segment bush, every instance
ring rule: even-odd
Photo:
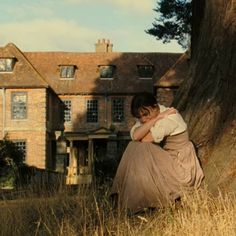
[[[12,142],[6,139],[2,139],[4,140],[0,140],[0,188],[12,188],[14,187],[19,176],[18,171],[18,170],[23,164],[23,152]]]

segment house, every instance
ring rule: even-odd
[[[25,161],[28,165],[44,169],[63,170],[65,164],[67,172],[66,184],[74,184],[91,182],[94,161],[102,163],[116,159],[122,152],[126,143],[130,140],[129,131],[133,123],[133,119],[130,114],[130,102],[134,94],[144,91],[154,92],[155,79],[160,78],[165,72],[178,58],[181,54],[163,53],[139,53],[113,52],[113,46],[108,39],[99,40],[95,45],[95,52],[88,53],[68,52],[21,52],[14,44],[9,44],[4,47],[0,48],[0,88],[1,92],[0,105],[0,127],[2,131],[2,138],[6,135],[25,151]],[[65,139],[66,154],[61,156],[55,151],[61,139]],[[62,121],[62,110],[64,119]]]
[[[55,168],[55,160],[53,160],[55,150],[53,140],[55,141],[55,130],[63,130],[63,123],[60,119],[60,117],[55,115],[60,108],[61,101],[55,93],[26,57],[15,45],[10,43],[4,47],[0,48],[0,121],[1,139],[6,137],[13,141],[20,148],[25,152],[25,161],[28,165],[37,167],[43,169],[47,168],[51,169]]]
[[[163,75],[163,76],[154,83],[155,90],[157,95],[157,100],[162,104],[166,106],[171,106],[172,103],[176,93],[183,82],[186,77],[187,79],[189,68],[189,64],[190,56],[188,51],[184,53],[178,58],[178,59]]]

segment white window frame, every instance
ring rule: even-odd
[[[99,67],[99,72],[100,80],[112,80],[114,79],[114,75],[116,70],[116,66],[114,65],[101,65],[97,66]]]
[[[86,122],[89,123],[98,123],[99,119],[99,103],[98,99],[87,99],[86,102]],[[95,117],[97,118],[93,120],[93,117]],[[94,115],[90,113],[95,113],[95,115]],[[96,104],[91,104],[94,103]]]
[[[64,122],[68,123],[72,121],[72,101],[69,99],[63,99],[62,101],[64,105],[64,112],[63,110],[64,114]]]
[[[14,120],[25,120],[27,119],[28,107],[28,93],[26,92],[12,92],[11,95],[11,119]],[[18,114],[18,115],[19,116],[15,115],[15,110],[17,110],[18,108],[20,112],[23,108],[25,110],[23,114],[23,115]],[[21,104],[20,101],[20,96],[25,96],[25,102]],[[17,95],[19,96],[17,99]]]
[[[75,78],[76,65],[75,67],[75,65],[60,65],[60,79],[63,80],[70,80]]]
[[[0,58],[0,73],[12,73],[16,62],[16,58]]]
[[[111,102],[112,102],[111,112],[112,114],[112,123],[121,123],[125,121],[125,98],[123,97],[114,97]],[[120,113],[122,114],[117,114],[122,117],[119,121],[119,119],[113,119],[116,117],[115,113]],[[120,104],[115,104],[115,101],[119,102],[123,103],[119,105]],[[115,109],[117,110],[114,110]]]

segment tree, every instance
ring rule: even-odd
[[[18,170],[22,165],[23,167],[23,152],[16,147],[14,143],[6,139],[2,139],[4,140],[0,140],[0,187],[12,187],[14,186],[18,176]]]
[[[189,47],[189,39],[191,32],[191,2],[190,0],[161,0],[157,3],[157,7],[153,10],[158,13],[158,18],[155,18],[155,22],[151,24],[154,27],[145,31],[145,32],[156,37],[157,40],[162,40],[164,44],[176,39],[180,45],[185,49]]]
[[[236,0],[193,0],[192,42],[190,66],[188,77],[183,83],[175,99],[174,104],[183,113],[186,120],[189,125],[189,132],[199,151],[199,155],[202,161],[206,177],[206,181],[211,189],[215,190],[219,187],[227,189],[236,190],[236,97],[236,87],[235,83],[236,79]]]

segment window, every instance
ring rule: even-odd
[[[12,72],[16,61],[16,58],[0,58],[0,72]]]
[[[95,122],[94,123],[98,122],[98,100],[87,100],[87,122],[93,122],[91,123]]]
[[[124,120],[124,99],[122,98],[115,98],[113,99],[112,100],[112,122],[123,122]]]
[[[70,122],[71,120],[71,100],[63,100],[64,106],[64,121],[66,122]]]
[[[114,77],[115,69],[116,67],[112,65],[101,65],[99,66],[100,78],[103,79],[112,79]]]
[[[12,141],[18,149],[19,150],[23,153],[23,161],[27,160],[26,159],[26,141],[24,140],[14,140]]]
[[[65,79],[68,78],[74,78],[75,74],[75,69],[77,68],[73,65],[64,65],[60,66],[60,77]]]
[[[139,65],[137,66],[139,78],[149,78],[149,79],[153,77],[154,71],[154,66],[150,65]]]
[[[12,93],[11,102],[11,115],[12,119],[26,119],[27,117],[27,93],[25,92],[14,92]]]

